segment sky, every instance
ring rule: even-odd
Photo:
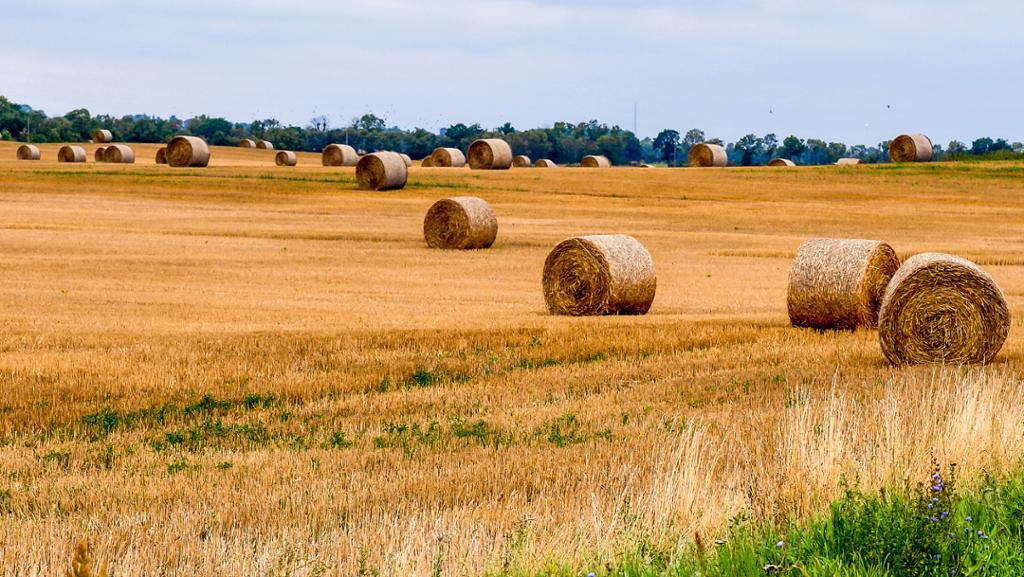
[[[701,128],[710,136],[732,141],[747,133],[789,135],[871,145],[906,132],[925,132],[937,143],[988,136],[1024,141],[1024,109],[1020,101],[1024,80],[1024,3],[1019,0],[845,0],[684,0],[673,2],[654,0],[170,0],[3,0],[0,11],[0,94],[57,116],[82,106],[94,114],[148,114],[184,118],[203,113],[239,122],[268,118],[305,126],[313,116],[326,115],[335,127],[369,111],[402,128],[422,127],[433,131],[460,121],[493,128],[508,122],[520,129],[593,119],[637,130],[640,137],[656,135],[660,130]]]

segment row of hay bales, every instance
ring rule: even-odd
[[[922,134],[907,134],[899,136],[891,142],[889,150],[890,161],[898,163],[917,162],[930,162],[933,158],[933,148],[932,141],[926,136]],[[726,149],[722,145],[711,143],[698,143],[689,149],[688,158],[688,164],[692,167],[723,167],[728,166],[728,158]],[[771,167],[792,167],[796,166],[794,162],[788,159],[776,158],[767,163]],[[859,158],[841,158],[834,164],[842,166],[863,164]]]
[[[246,148],[266,150],[274,150],[275,148],[273,142],[264,140],[255,140],[246,138],[241,140],[238,146],[241,148]]]

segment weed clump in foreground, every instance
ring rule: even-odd
[[[77,547],[71,563],[71,567],[66,573],[66,577],[107,577],[108,573],[106,564],[102,565],[98,573],[94,573],[92,565],[93,561],[87,541],[82,540]]]

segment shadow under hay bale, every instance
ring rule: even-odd
[[[103,162],[110,163],[133,164],[135,161],[135,154],[133,149],[127,145],[119,144],[105,147],[103,151]]]
[[[278,151],[275,156],[275,166],[295,167],[297,163],[297,155],[292,151]]]
[[[769,167],[794,167],[797,165],[792,160],[781,158],[777,158],[771,160],[768,164]]]
[[[523,155],[518,155],[513,158],[513,166],[519,168],[532,167],[533,165],[532,161],[529,156]]]
[[[889,152],[890,161],[897,163],[920,162],[930,162],[933,158],[933,145],[931,140],[926,136],[922,134],[905,134],[899,136],[890,143]]]
[[[431,155],[431,166],[435,167],[452,168],[461,168],[466,166],[466,157],[459,149],[453,148],[436,148]]]
[[[408,174],[408,168],[399,154],[392,152],[382,151],[362,156],[356,166],[356,176],[360,188],[372,190],[384,190],[401,189],[406,185]]]
[[[39,148],[34,145],[26,144],[18,147],[16,154],[16,158],[21,161],[32,160],[37,161],[41,159],[41,154]]]
[[[102,129],[97,129],[92,132],[92,139],[94,143],[99,144],[110,143],[114,139],[110,130]]]
[[[167,145],[166,157],[169,165],[173,167],[207,167],[211,156],[208,145],[203,139],[193,136],[176,136]]]
[[[542,168],[556,168],[559,166],[549,159],[540,159],[535,163],[535,167]]]
[[[798,250],[790,271],[787,304],[790,319],[793,326],[819,329],[852,330],[858,327],[875,328],[878,323],[878,312],[886,287],[900,265],[896,252],[887,244],[879,241],[850,239],[813,239],[804,243]]]
[[[645,247],[630,235],[596,235],[570,238],[557,245],[546,258],[543,274],[543,288],[546,305],[551,314],[581,316],[590,315],[642,315],[649,311],[654,299],[657,285],[653,261]]]
[[[691,167],[726,167],[728,164],[728,156],[724,147],[720,145],[711,143],[698,143],[691,148],[688,153],[688,165]]]
[[[581,161],[580,166],[584,168],[610,168],[612,165],[610,161],[606,156],[598,155],[587,155]]]
[[[58,162],[63,163],[83,163],[87,161],[87,152],[83,147],[72,145],[65,145],[59,149],[57,157]]]
[[[423,225],[424,237],[429,247],[445,249],[488,249],[495,241],[498,229],[497,219],[490,205],[479,197],[453,197],[440,200],[433,204],[426,214]]]
[[[890,282],[883,299],[879,319],[879,339],[882,350],[889,362],[899,365],[936,363],[953,364],[985,364],[992,360],[1001,349],[1008,335],[1011,317],[1005,296],[990,275],[970,261],[951,255],[936,253],[922,253],[909,258],[897,272]]]
[[[359,157],[358,153],[352,146],[341,144],[329,144],[322,150],[322,165],[330,167],[353,167],[358,163]]]
[[[468,163],[471,169],[498,170],[506,170],[512,167],[513,155],[510,145],[504,140],[495,138],[479,139],[471,144],[468,151]]]

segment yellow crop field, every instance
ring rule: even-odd
[[[80,539],[119,577],[165,575],[475,575],[569,566],[584,571],[644,542],[663,547],[722,536],[735,518],[780,522],[814,516],[842,491],[841,478],[871,490],[927,476],[932,460],[957,463],[964,482],[1009,470],[1024,453],[1024,163],[987,163],[743,169],[517,169],[496,172],[413,167],[406,189],[386,192],[358,191],[352,168],[321,168],[319,155],[299,153],[297,167],[275,167],[273,151],[214,148],[210,168],[178,169],[154,164],[157,145],[135,145],[135,165],[93,164],[56,164],[57,145],[41,145],[43,161],[15,161],[15,144],[0,145],[0,576],[63,574]],[[786,308],[787,270],[800,243],[819,236],[884,240],[903,258],[925,250],[958,254],[984,267],[1004,289],[1014,316],[1008,341],[991,366],[895,368],[884,361],[875,331],[826,333],[790,328]],[[571,235],[631,234],[652,253],[658,292],[649,314],[638,317],[565,318],[546,313],[540,275],[550,248]],[[421,227],[428,207],[445,196],[480,196],[498,215],[498,241],[487,251],[444,251],[426,248]]]

